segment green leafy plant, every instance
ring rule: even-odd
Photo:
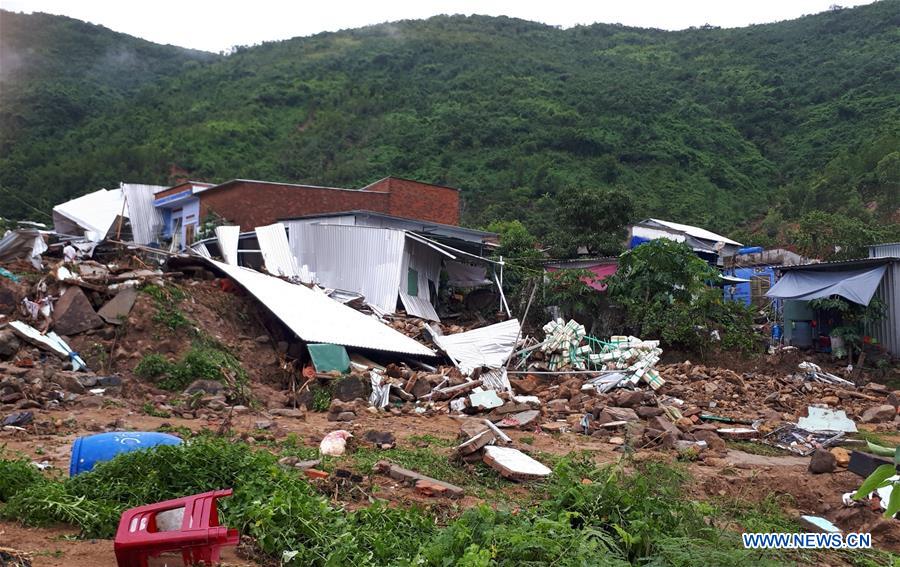
[[[175,286],[161,286],[149,284],[141,288],[141,291],[153,297],[157,310],[153,317],[154,322],[173,331],[189,326],[190,322],[186,316],[178,309],[178,305],[185,297],[184,291]]]
[[[168,373],[173,369],[173,365],[167,358],[160,354],[156,353],[152,353],[143,356],[134,369],[134,374],[139,377],[149,379],[158,377]]]
[[[864,498],[868,498],[869,494],[881,488],[889,486],[893,486],[889,500],[885,508],[884,517],[891,518],[900,511],[900,480],[889,480],[893,477],[897,475],[896,465],[900,464],[900,446],[894,451],[894,464],[889,464],[881,465],[870,474],[863,482],[853,496],[856,501]]]

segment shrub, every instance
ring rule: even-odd
[[[147,379],[159,377],[171,371],[173,366],[163,355],[155,353],[144,355],[134,369],[134,374],[139,377]]]

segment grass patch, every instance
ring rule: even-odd
[[[179,361],[172,363],[159,353],[146,354],[134,368],[135,375],[147,379],[158,379],[157,385],[161,388],[172,391],[178,391],[183,389],[195,380],[202,379],[220,381],[225,385],[231,399],[243,403],[249,401],[249,391],[247,387],[249,379],[247,374],[236,357],[219,345],[219,347],[197,340],[192,347]]]
[[[151,296],[154,300],[157,310],[153,317],[154,322],[169,329],[174,331],[189,326],[190,322],[188,318],[178,309],[178,304],[186,297],[183,291],[175,286],[161,286],[150,284],[141,288],[141,291]]]
[[[286,565],[419,565],[423,566],[614,565],[775,565],[806,556],[743,549],[734,526],[763,531],[794,531],[797,526],[782,516],[776,500],[756,505],[731,503],[721,506],[693,501],[685,495],[686,468],[664,464],[626,462],[597,468],[586,457],[560,458],[550,480],[544,483],[546,498],[507,510],[504,505],[474,507],[445,522],[418,508],[388,507],[380,502],[352,512],[335,505],[294,471],[277,465],[278,456],[228,440],[201,434],[182,446],[166,446],[120,455],[75,478],[57,480],[40,475],[27,461],[0,461],[0,515],[32,525],[47,525],[63,522],[80,527],[84,537],[109,537],[114,532],[121,510],[134,506],[226,487],[234,488],[234,496],[221,501],[222,522],[252,538],[261,553]],[[361,448],[333,464],[351,463],[360,471],[382,458],[461,485],[512,485],[491,471],[482,479],[429,448],[377,450]],[[282,443],[284,451],[310,452],[295,435]]]
[[[727,448],[761,456],[783,456],[790,455],[790,452],[782,449],[761,443],[751,441],[735,440],[726,440],[726,446]]]
[[[894,447],[900,444],[900,440],[897,434],[890,435],[882,432],[878,432],[862,430],[858,430],[853,436],[858,439],[860,439],[885,447]]]

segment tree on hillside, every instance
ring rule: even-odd
[[[625,226],[633,219],[634,209],[632,200],[628,194],[616,189],[584,188],[567,188],[559,193],[557,200],[556,224],[549,238],[554,257],[569,258],[579,255],[579,249],[591,256],[603,256],[618,255],[622,250],[625,237]]]

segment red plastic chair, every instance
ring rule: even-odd
[[[122,513],[115,539],[114,546],[118,567],[147,567],[149,557],[156,557],[165,552],[180,551],[185,565],[193,565],[201,561],[214,566],[219,560],[221,547],[238,545],[239,531],[219,525],[216,499],[232,495],[232,489],[225,489],[166,501],[130,509]],[[157,530],[156,515],[162,512],[184,507],[184,513],[181,529],[173,531],[161,531]]]

